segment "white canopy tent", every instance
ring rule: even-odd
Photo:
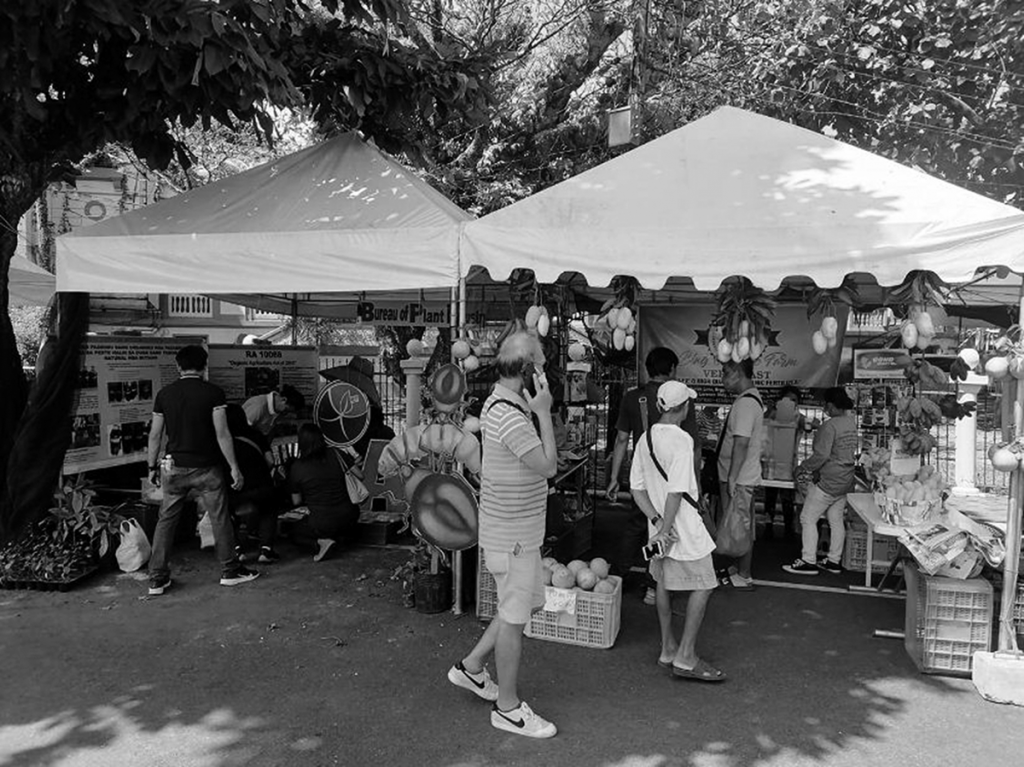
[[[821,286],[835,287],[851,272],[869,273],[883,286],[901,282],[909,270],[927,269],[954,283],[970,280],[978,267],[997,264],[1024,270],[1024,213],[902,165],[807,130],[736,108],[726,107],[526,199],[466,224],[460,246],[461,273],[475,266],[485,267],[493,279],[502,280],[515,268],[532,268],[541,282],[552,282],[565,272],[580,272],[591,285],[606,285],[616,274],[632,274],[645,288],[660,289],[670,277],[688,276],[700,290],[715,290],[726,276],[742,274],[764,289],[775,289],[786,276],[806,276]]]
[[[911,270],[930,270],[949,282],[968,283],[982,266],[1006,266],[1016,272],[1024,271],[1024,213],[902,165],[804,129],[735,108],[722,108],[710,115],[508,207],[466,224],[460,244],[460,271],[483,267],[494,280],[505,280],[513,269],[530,268],[541,283],[554,282],[567,272],[602,287],[620,273],[636,277],[644,288],[657,290],[688,276],[698,290],[715,290],[727,276],[742,275],[764,289],[773,290],[788,277],[806,277],[823,287],[837,287],[848,274],[871,275],[880,286],[900,283]],[[1017,473],[1010,508],[1004,571],[1008,585],[1003,601],[1000,648],[1015,647],[1011,622],[1020,545],[1024,481]],[[1017,395],[1016,434],[1024,433],[1024,388]]]
[[[14,307],[33,306],[44,306],[49,303],[55,291],[55,279],[54,275],[23,257],[15,256],[11,261],[8,273],[9,279],[10,305]]]
[[[352,132],[250,170],[59,238],[57,245],[57,286],[59,291],[186,293],[297,293],[451,287],[457,284],[458,225],[471,217],[415,175]]]

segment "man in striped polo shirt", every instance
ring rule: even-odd
[[[450,681],[493,703],[490,723],[497,729],[536,738],[550,738],[558,732],[556,726],[534,713],[518,695],[517,683],[524,628],[532,613],[545,603],[540,549],[544,539],[549,478],[556,474],[557,454],[551,416],[552,395],[543,372],[543,351],[538,338],[525,332],[515,332],[502,343],[497,358],[498,381],[484,405],[481,418],[483,441],[479,518],[479,542],[487,569],[495,578],[498,602],[497,614],[471,652],[447,672]],[[500,685],[490,679],[484,661],[493,650]],[[538,421],[539,436],[531,418],[531,411]]]

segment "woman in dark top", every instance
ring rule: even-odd
[[[286,500],[284,493],[275,486],[272,474],[273,459],[269,443],[263,434],[248,424],[244,410],[239,404],[229,404],[226,410],[228,426],[231,433],[235,454],[245,482],[241,491],[229,491],[229,503],[233,516],[248,511],[249,504],[255,511],[255,523],[260,544],[259,562],[266,564],[277,562],[280,557],[273,548],[277,530],[277,516],[285,508]]]
[[[313,561],[320,561],[340,538],[353,534],[359,517],[359,510],[349,497],[343,468],[334,450],[326,445],[322,432],[317,426],[308,423],[301,426],[298,433],[299,458],[293,463],[289,473],[289,483],[293,503],[307,506],[310,512],[307,518],[296,524],[293,534],[297,540],[316,540],[318,549]]]

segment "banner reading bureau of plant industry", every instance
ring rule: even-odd
[[[68,474],[145,461],[149,430],[155,396],[159,389],[179,378],[174,356],[183,345],[203,342],[196,338],[146,338],[134,336],[90,336],[83,345],[72,413],[72,442],[65,455],[63,471]]]
[[[767,346],[759,359],[754,362],[754,382],[768,403],[775,399],[780,388],[789,385],[800,387],[808,401],[813,399],[813,390],[836,385],[848,311],[844,307],[837,310],[838,333],[835,345],[819,356],[812,348],[811,335],[821,326],[820,314],[808,319],[805,306],[799,305],[777,306]],[[638,362],[642,380],[647,380],[643,362],[651,348],[663,346],[673,350],[680,357],[676,376],[698,392],[698,403],[715,404],[729,403],[734,398],[725,392],[721,377],[722,368],[714,349],[708,347],[708,330],[714,311],[713,304],[684,306],[641,306],[638,319],[639,331]]]

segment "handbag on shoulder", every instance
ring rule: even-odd
[[[354,468],[348,467],[345,461],[337,451],[333,452],[343,471],[347,489],[350,500],[357,506],[363,503],[369,496],[369,491],[365,484],[356,474]]]

